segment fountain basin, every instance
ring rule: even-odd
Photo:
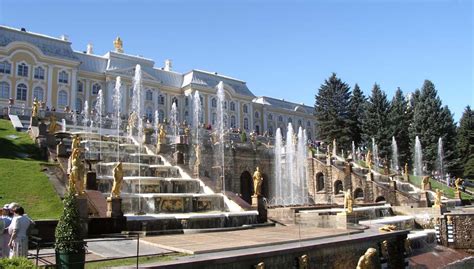
[[[199,193],[201,189],[200,181],[195,179],[170,178],[156,177],[124,177],[124,181],[122,187],[122,192],[137,193]],[[113,176],[103,176],[98,178],[99,184],[99,190],[102,192],[106,192],[110,191],[113,183]]]

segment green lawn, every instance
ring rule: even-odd
[[[449,198],[454,198],[455,189],[447,186],[447,185],[441,183],[433,179],[430,179],[431,186],[433,191],[437,189],[439,189],[443,191],[444,196],[448,197]],[[410,182],[418,187],[420,187],[422,178],[421,176],[416,176],[410,175],[409,180]],[[473,199],[474,197],[465,193],[461,193],[462,198],[465,199]]]
[[[10,121],[0,119],[0,205],[12,202],[19,202],[24,208],[26,213],[34,219],[43,219],[58,218],[62,211],[62,204],[60,199],[47,177],[41,170],[41,165],[44,161],[40,159],[40,152],[27,133],[14,131]]]

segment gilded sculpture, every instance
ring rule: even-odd
[[[194,166],[195,171],[198,176],[199,174],[199,169],[201,162],[201,154],[200,145],[198,144],[197,143],[194,147],[196,160]]]
[[[123,184],[123,169],[122,162],[120,162],[114,167],[113,172],[113,177],[114,179],[112,188],[111,193],[111,197],[114,198],[118,198],[120,197],[122,182]]]
[[[71,163],[71,172],[69,176],[69,188],[73,188],[75,193],[80,196],[85,194],[84,193],[84,178],[85,168],[80,157],[80,151],[77,147],[73,152],[72,154]]]
[[[429,176],[425,176],[422,178],[422,182],[421,189],[424,190],[426,185],[429,184],[430,180],[429,182],[430,177]]]
[[[261,196],[261,189],[263,181],[263,178],[259,169],[259,167],[256,167],[256,169],[253,175],[254,192],[254,196],[259,197],[257,196]]]
[[[115,51],[119,53],[123,53],[123,43],[121,39],[119,38],[121,37],[117,37],[114,41],[113,43],[114,45]]]
[[[50,134],[54,134],[56,132],[57,126],[56,117],[53,115],[51,115],[50,118],[50,123],[49,128],[48,130]]]
[[[72,140],[71,149],[71,151],[74,151],[74,149],[78,149],[80,148],[80,144],[81,138],[77,135],[75,135]]]
[[[348,189],[345,193],[344,191],[344,206],[345,212],[350,213],[354,212],[353,211],[353,200],[350,189],[349,191]]]
[[[457,192],[459,192],[462,186],[462,181],[464,181],[460,178],[457,178],[455,181],[455,187]]]
[[[37,117],[38,115],[39,105],[40,105],[36,97],[35,97],[33,102],[32,111],[32,115],[30,116],[34,117]]]
[[[299,257],[298,258],[298,269],[308,269],[309,267],[309,259],[308,255],[305,254]]]
[[[378,268],[380,267],[380,263],[378,260],[379,258],[377,254],[377,250],[374,248],[369,248],[365,253],[365,254],[361,256],[357,264],[357,265],[356,269],[373,269]]]
[[[434,206],[436,207],[440,207],[442,203],[441,202],[443,191],[442,191],[438,189],[436,189],[436,193],[434,202]]]
[[[163,125],[160,125],[159,134],[158,144],[164,144],[165,142],[166,136],[166,132]]]
[[[396,225],[386,224],[388,225],[385,225],[381,227],[379,227],[379,231],[389,232],[396,231],[398,229]]]

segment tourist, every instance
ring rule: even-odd
[[[1,230],[0,239],[0,258],[4,258],[9,256],[9,250],[8,243],[10,239],[10,235],[8,233],[8,228],[11,223],[11,217],[9,216],[10,212],[9,208],[9,204],[5,204],[3,208],[1,209],[0,224],[0,232]]]
[[[28,230],[30,226],[33,222],[28,216],[24,215],[24,209],[21,207],[16,207],[14,210],[14,217],[10,226],[9,231],[11,235],[8,245],[10,249],[10,258],[20,256],[27,257],[28,253]]]

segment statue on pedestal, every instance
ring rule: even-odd
[[[31,117],[38,117],[39,103],[36,97],[35,96],[33,103],[32,109],[32,113]]]
[[[159,134],[158,144],[164,144],[165,142],[166,136],[166,132],[163,125],[160,125]]]
[[[433,207],[441,207],[442,203],[442,201],[441,203],[442,197],[443,191],[442,191],[438,189],[436,189],[436,194]]]
[[[369,172],[369,174],[372,170],[372,154],[370,150],[368,150],[366,157],[366,165],[368,166]]]
[[[54,134],[56,132],[57,126],[56,117],[53,115],[51,115],[50,118],[50,123],[49,128],[48,130],[49,134]]]
[[[77,135],[75,135],[72,140],[71,149],[72,153],[76,148],[78,149],[80,148],[80,144],[81,138]]]
[[[201,162],[201,154],[200,145],[198,144],[197,143],[194,147],[196,160],[194,164],[194,168],[195,172],[199,178],[199,169]]]
[[[71,171],[69,177],[69,188],[73,188],[76,195],[80,196],[84,195],[84,174],[85,168],[80,157],[80,151],[77,147],[73,152],[71,158]]]
[[[114,179],[112,188],[111,192],[110,197],[115,198],[119,198],[120,196],[122,183],[123,181],[123,171],[122,162],[120,162],[114,167],[113,172],[113,177]]]
[[[428,176],[424,176],[422,179],[421,189],[424,190],[426,189],[426,187],[430,182],[430,177]],[[428,189],[430,189],[429,186]]]
[[[119,38],[121,37],[118,37],[114,40],[113,45],[114,43],[115,52],[122,53],[123,53],[123,43],[121,39]]]
[[[455,181],[455,187],[457,192],[459,192],[462,187],[462,182],[464,181],[460,178],[457,178]]]
[[[346,213],[352,213],[353,211],[353,199],[351,194],[351,190],[348,190],[344,192],[344,208]]]
[[[263,181],[263,178],[260,172],[259,167],[256,167],[256,170],[253,175],[254,192],[254,196],[257,197],[261,196],[261,189]]]

